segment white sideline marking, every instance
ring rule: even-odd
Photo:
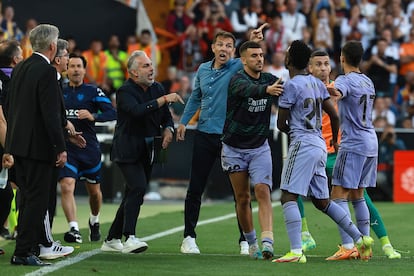
[[[45,275],[49,273],[53,272],[67,266],[80,262],[86,259],[102,252],[100,248],[89,251],[83,252],[73,257],[68,257],[63,260],[53,264],[49,266],[46,266],[30,273],[25,274],[25,276],[32,276]],[[172,234],[183,231],[185,226],[180,226],[178,227],[172,228],[168,230],[145,237],[139,239],[143,241],[148,241],[163,237]],[[201,221],[197,223],[197,226],[213,223],[236,217],[236,213],[232,213],[214,218]],[[272,203],[272,207],[280,206],[280,202]],[[258,207],[252,209],[253,214],[258,211]]]

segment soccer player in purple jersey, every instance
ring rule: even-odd
[[[349,41],[342,48],[340,60],[342,68],[345,74],[337,78],[332,93],[340,94],[340,99],[338,103],[341,125],[341,143],[333,171],[331,199],[349,214],[348,199],[351,200],[355,213],[358,228],[364,236],[368,236],[370,229],[370,214],[364,196],[364,188],[376,186],[378,144],[378,140],[372,122],[372,113],[375,96],[375,89],[372,81],[365,75],[361,73],[359,66],[363,53],[363,48],[361,43],[357,41]],[[342,241],[342,246],[346,249],[352,249],[354,246],[354,240],[345,233],[343,229],[339,229]],[[368,255],[362,255],[359,257],[367,259],[373,254],[368,251]]]
[[[336,111],[330,99],[329,94],[323,82],[311,75],[307,74],[306,69],[311,53],[310,49],[303,41],[294,40],[288,50],[285,62],[290,74],[290,80],[284,85],[284,93],[279,98],[279,109],[277,125],[280,130],[289,134],[290,142],[287,159],[283,166],[281,184],[282,195],[281,200],[287,232],[290,240],[290,251],[280,258],[272,261],[277,263],[291,262],[306,263],[306,256],[302,253],[301,232],[302,225],[300,212],[297,203],[297,199],[299,195],[310,197],[315,207],[324,212],[350,235],[356,243],[361,256],[366,256],[371,251],[372,238],[368,236],[363,236],[346,212],[334,202],[330,201],[325,168],[327,155],[326,146],[321,133],[322,110],[326,112],[330,117],[333,135],[332,142],[337,148],[337,137],[339,126],[339,119]]]

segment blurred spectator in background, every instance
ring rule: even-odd
[[[166,30],[172,34],[176,35],[178,37],[186,31],[188,27],[192,24],[192,19],[186,13],[186,0],[175,0],[174,3],[174,9],[170,11],[167,17],[166,24]],[[170,48],[170,64],[174,66],[178,66],[180,53],[180,47],[178,44],[177,46]],[[150,58],[152,56],[147,53]]]
[[[25,59],[30,56],[33,53],[31,44],[30,43],[29,38],[29,34],[32,29],[38,25],[38,22],[33,18],[29,18],[26,22],[26,31],[24,35],[21,40],[21,47],[23,51],[23,58]]]
[[[193,76],[201,63],[204,62],[205,57],[208,51],[208,44],[201,38],[200,34],[195,25],[189,25],[186,31],[186,35],[180,46],[179,64],[178,65],[179,69],[185,74]]]
[[[398,69],[397,65],[398,61],[391,56],[386,56],[386,51],[388,44],[387,40],[383,38],[379,38],[376,43],[377,49],[376,54],[373,54],[368,50],[371,54],[362,62],[361,66],[361,70],[373,81],[376,91],[376,97],[392,97],[390,85],[390,74],[392,73],[396,74]]]
[[[200,21],[207,20],[210,14],[210,7],[211,1],[209,0],[199,0],[197,1],[193,1],[193,3],[189,9],[187,11],[187,15],[192,19],[193,23],[197,25]],[[224,5],[223,8],[224,10]]]
[[[414,9],[407,11],[408,23],[407,27],[404,34],[404,41],[407,41],[409,38],[410,31],[414,26]],[[411,4],[414,4],[414,2],[411,2]],[[414,8],[414,5],[413,6]]]
[[[23,33],[14,20],[14,8],[11,6],[6,6],[4,9],[3,18],[1,22],[1,27],[4,32],[4,38],[7,39],[14,39],[18,41],[20,41],[23,37]]]
[[[400,49],[400,57],[399,84],[402,86],[404,83],[404,78],[408,71],[410,71],[414,72],[414,28],[411,28],[409,33],[409,37],[408,41],[401,44]]]
[[[173,91],[177,91],[178,87],[179,87],[178,76],[177,68],[175,66],[171,65],[167,68],[167,79],[161,81],[161,83],[167,93],[172,93]]]
[[[221,0],[222,4],[223,4],[226,15],[230,19],[233,12],[233,11],[237,11],[240,10],[240,4],[244,4],[244,0],[240,1],[241,0]]]
[[[274,3],[275,9],[278,13],[282,13],[286,11],[287,8],[286,7],[285,2],[287,1],[283,0],[275,0],[273,1]]]
[[[233,32],[233,28],[230,21],[226,16],[222,3],[217,0],[213,0],[205,9],[205,16],[203,20],[197,23],[197,27],[201,32],[201,36],[207,45],[211,45],[214,37],[217,32],[222,31]],[[212,51],[211,47],[208,47],[208,51],[205,60],[210,60],[215,57]]]
[[[341,51],[342,41],[341,27],[342,21],[348,18],[349,16],[349,9],[347,8],[346,1],[344,0],[331,0],[333,1],[329,1],[329,7],[335,11],[335,24],[333,29],[334,35],[333,41],[334,49],[334,59],[337,64],[339,64],[339,59]]]
[[[183,75],[179,80],[179,86],[176,91],[173,91],[178,94],[179,94],[185,103],[186,103],[191,94],[192,90],[191,82],[189,77],[185,75]],[[169,106],[173,120],[174,123],[179,123],[184,110],[185,105],[181,103],[175,102],[176,103],[171,103]]]
[[[401,128],[410,129],[414,128],[414,124],[413,119],[412,117],[404,117],[401,121]]]
[[[275,3],[274,1],[270,1],[266,0],[264,1],[263,2],[263,7],[262,12],[260,16],[260,24],[262,24],[266,22],[270,23],[270,19],[274,13],[275,14],[277,12],[276,8]]]
[[[387,119],[387,123],[393,126],[395,126],[396,122],[396,116],[393,111],[392,112],[388,104],[389,101],[386,100],[386,97],[376,97],[374,104],[374,108],[372,112],[372,117],[374,121],[377,117],[384,117]]]
[[[377,5],[371,1],[367,0],[360,0],[358,1],[361,15],[362,16],[367,19],[368,24],[368,28],[369,30],[367,36],[368,40],[371,40],[375,38],[375,29],[376,15]]]
[[[379,38],[386,40],[387,44],[385,51],[385,55],[392,58],[396,61],[397,67],[397,72],[390,72],[389,77],[389,92],[392,98],[393,96],[394,98],[395,90],[398,90],[397,84],[398,80],[398,69],[400,57],[399,50],[400,52],[400,43],[393,39],[392,30],[391,28],[387,27],[379,31]],[[378,54],[377,39],[372,40],[372,50],[369,49],[365,52],[369,54],[369,50],[371,51],[371,54],[376,55]]]
[[[312,33],[312,27],[307,26],[302,28],[302,33],[303,37],[302,40],[311,50],[315,49],[313,42]]]
[[[138,43],[138,39],[137,35],[133,34],[132,35],[128,35],[126,38],[125,43],[125,49],[129,50],[128,49],[132,46],[131,45]]]
[[[392,26],[394,39],[395,39],[401,42],[404,41],[405,36],[408,32],[409,26],[408,18],[405,13],[402,6],[401,0],[391,0],[389,4],[390,10],[390,14],[392,18]]]
[[[306,23],[306,19],[304,15],[302,13],[298,12],[297,4],[297,0],[287,0],[285,1],[286,5],[286,9],[287,10],[282,13],[282,19],[283,25],[291,31],[292,35],[291,41],[292,40],[302,40],[303,38],[302,29],[307,26]]]
[[[282,20],[282,15],[279,13],[275,13],[271,18],[270,28],[266,30],[264,34],[264,39],[266,43],[267,49],[266,57],[269,61],[274,52],[281,51],[286,51],[289,45],[292,40],[293,35],[290,29],[285,27]]]
[[[122,85],[126,78],[127,74],[127,67],[126,63],[128,58],[127,52],[120,50],[120,43],[119,39],[117,35],[111,35],[108,42],[108,49],[104,51],[107,58],[106,70],[108,87],[111,87],[110,93],[107,94],[108,97],[112,93],[113,93]]]
[[[333,53],[333,29],[335,25],[335,17],[334,10],[327,7],[323,7],[318,9],[318,4],[321,0],[317,0],[314,7],[311,18],[312,25],[313,31],[313,44],[316,49],[325,50],[331,57]]]
[[[300,8],[298,11],[305,16],[306,20],[306,24],[307,26],[311,26],[312,24],[311,19],[313,11],[312,10],[312,0],[302,0],[301,3]],[[320,1],[321,0],[316,0],[314,5],[316,6],[316,2]]]
[[[395,98],[395,102],[399,112],[400,116],[400,117],[404,118],[408,116],[409,116],[409,114],[408,110],[410,106],[414,105],[414,72],[412,71],[408,71],[405,76],[405,84],[398,92]]]
[[[127,51],[128,55],[129,55],[133,54],[131,53],[138,50],[144,51],[151,60],[155,61],[157,61],[153,63],[155,70],[160,63],[161,61],[161,53],[158,45],[153,42],[152,35],[151,31],[148,29],[143,29],[140,34],[139,39],[135,44],[129,44],[128,47]]]
[[[283,82],[285,82],[289,79],[290,79],[288,70],[285,66],[285,52],[283,51],[278,51],[273,53],[271,61],[273,62],[269,65],[266,65],[263,71],[268,72],[279,78],[281,78]]]
[[[346,41],[353,40],[361,41],[364,49],[368,48],[369,44],[369,27],[367,19],[362,16],[360,12],[360,7],[357,5],[353,5],[350,10],[350,14],[348,18],[343,18],[341,24],[341,28],[342,44]]]
[[[254,10],[253,12],[252,8],[246,5],[241,5],[239,10],[234,10],[232,13],[230,18],[232,27],[234,31],[234,34],[236,38],[236,44],[239,44],[241,40],[243,40],[245,36],[246,31],[250,28],[256,28],[258,24],[258,15]],[[261,4],[261,0],[254,0],[260,2]],[[254,1],[251,2],[254,3]]]
[[[69,44],[68,46],[68,50],[69,54],[73,54],[72,53],[80,56],[81,54],[82,56],[82,52],[78,46],[77,47],[77,42],[74,36],[70,35],[68,37],[67,35],[65,40],[67,40]]]
[[[85,83],[90,83],[95,85],[99,87],[107,93],[110,89],[107,84],[107,75],[106,71],[107,63],[107,57],[103,50],[103,45],[101,40],[94,38],[90,43],[90,48],[82,53],[86,60],[88,65],[86,68]]]
[[[393,200],[393,181],[394,159],[394,150],[405,150],[406,147],[403,141],[397,137],[393,126],[387,124],[384,128],[380,138],[379,144],[378,163],[377,183],[377,187],[382,191],[387,200]]]
[[[373,125],[375,129],[382,129],[388,124],[387,119],[386,117],[378,116],[379,117],[375,117],[375,119],[373,121]]]

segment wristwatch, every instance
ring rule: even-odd
[[[175,132],[175,131],[174,127],[170,126],[167,126],[166,129],[170,130],[173,135]]]

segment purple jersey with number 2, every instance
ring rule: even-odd
[[[279,107],[290,109],[290,114],[289,123],[291,144],[301,141],[326,149],[326,146],[321,134],[322,105],[323,101],[330,97],[325,86],[320,80],[310,75],[296,75],[292,80],[287,81],[284,87],[284,93],[279,98]]]

